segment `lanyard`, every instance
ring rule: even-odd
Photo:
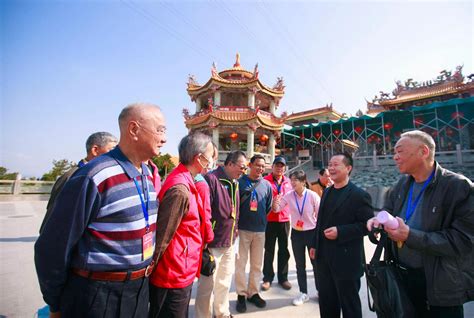
[[[422,196],[422,195],[429,183],[432,179],[435,173],[434,169],[429,178],[425,181],[421,190],[415,199],[415,200],[412,204],[412,199],[414,186],[414,182],[411,184],[409,192],[407,206],[406,211],[405,222],[406,222],[410,219],[414,212]]]
[[[253,202],[254,198],[255,200],[257,195],[256,193],[256,189],[254,188],[251,195],[251,199]],[[248,180],[250,179],[246,179],[247,183],[250,188],[252,188],[253,184]]]
[[[305,191],[305,195],[304,196],[302,205],[301,209],[300,209],[297,197],[296,192],[293,192],[295,200],[297,206],[298,212],[300,215],[301,218],[302,216],[304,211],[305,201],[306,203],[307,192],[309,191]]]
[[[275,178],[273,178],[275,186],[276,186],[278,194],[280,194],[281,190],[281,188],[283,181],[283,176],[280,183],[279,184]]]
[[[143,181],[143,177],[145,177],[145,183],[147,184],[146,189],[146,193],[144,190],[143,197],[142,196],[142,192],[140,188],[136,179],[134,177],[133,180],[134,182],[140,198],[142,210],[144,215],[146,226],[146,232],[150,231],[149,230],[149,219],[148,212],[149,194],[148,183],[146,177],[147,176],[142,176],[142,186],[144,185]],[[146,205],[145,203],[146,200]]]

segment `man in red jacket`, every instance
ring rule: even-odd
[[[193,281],[198,273],[198,269],[201,262],[200,258],[203,241],[201,230],[201,216],[205,214],[203,202],[194,184],[194,177],[208,167],[212,160],[214,148],[210,137],[201,133],[194,133],[183,138],[178,146],[180,163],[170,174],[165,181],[159,195],[160,203],[156,227],[156,245],[154,258],[157,262],[155,269],[150,278],[150,318],[167,317],[187,317]]]
[[[278,263],[277,274],[278,282],[283,288],[287,290],[291,289],[291,284],[288,280],[288,263],[290,256],[288,249],[288,240],[290,228],[290,217],[288,207],[285,207],[281,212],[276,213],[272,211],[266,216],[268,221],[265,234],[265,247],[264,258],[262,290],[268,290],[270,287],[275,275],[273,265],[276,241],[278,240]],[[273,198],[279,195],[284,195],[292,189],[289,179],[284,176],[286,168],[286,160],[282,157],[275,157],[272,167],[272,173],[264,178],[272,184]]]

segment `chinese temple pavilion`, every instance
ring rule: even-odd
[[[191,115],[188,109],[183,109],[185,124],[190,132],[199,131],[211,135],[219,151],[219,160],[221,164],[229,151],[240,149],[246,150],[248,158],[259,152],[266,158],[267,164],[271,164],[275,155],[275,143],[279,137],[284,125],[284,118],[276,117],[275,112],[284,94],[283,78],[278,78],[276,84],[272,87],[264,85],[259,78],[258,63],[251,72],[241,67],[239,54],[237,54],[235,63],[233,67],[219,72],[214,62],[211,69],[211,76],[205,84],[201,85],[197,82],[194,76],[190,74],[187,85],[187,91],[191,99],[195,103],[196,111]]]
[[[326,166],[329,158],[334,152],[354,149],[356,157],[391,155],[395,144],[401,133],[415,129],[423,130],[433,136],[437,146],[437,152],[469,151],[474,149],[474,73],[465,78],[462,73],[462,66],[458,66],[454,73],[443,70],[437,78],[423,83],[418,83],[409,78],[403,85],[399,80],[394,91],[390,94],[382,92],[367,104],[367,114],[354,117],[331,120],[324,122],[316,122],[293,126],[290,130],[284,130],[281,145],[282,150],[294,156],[302,149],[310,150],[314,167]],[[351,141],[357,148],[349,147]]]

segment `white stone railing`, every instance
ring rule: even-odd
[[[43,181],[21,180],[0,180],[0,194],[11,194],[15,195],[24,194],[49,194],[55,182],[53,181]]]

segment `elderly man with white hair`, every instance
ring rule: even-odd
[[[389,249],[398,250],[398,260],[402,279],[409,297],[415,308],[417,317],[447,317],[452,318],[463,317],[463,303],[474,300],[474,187],[472,182],[465,177],[443,168],[435,159],[435,143],[431,136],[424,132],[416,130],[402,133],[400,140],[396,143],[394,159],[399,171],[405,174],[390,191],[384,208],[396,217],[399,225],[397,229],[384,228],[391,240]],[[375,217],[366,222],[369,230],[380,225]]]
[[[149,284],[148,276],[152,271],[157,212],[158,206],[150,170],[144,162],[157,155],[166,141],[164,117],[159,108],[151,104],[133,104],[124,108],[119,116],[120,140],[116,148],[92,161],[80,169],[70,178],[56,200],[52,213],[35,245],[35,263],[40,286],[45,302],[49,305],[52,317],[144,317],[148,316]]]

